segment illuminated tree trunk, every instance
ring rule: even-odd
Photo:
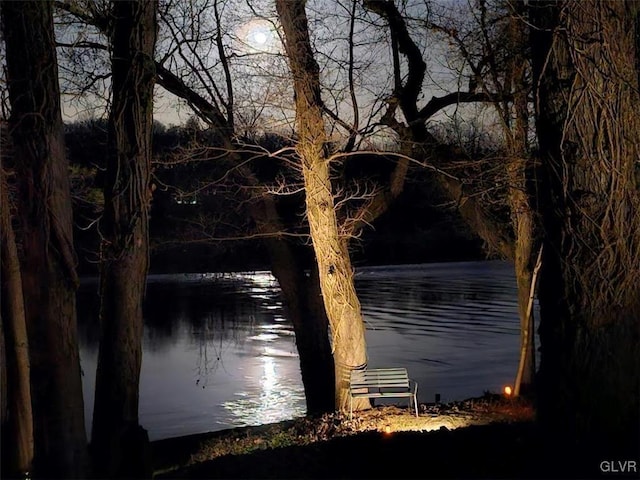
[[[52,2],[2,2],[3,33],[5,38],[7,75],[11,108],[10,129],[18,183],[19,243],[22,248],[22,282],[31,366],[31,388],[34,424],[34,467],[36,475],[68,478],[85,477],[87,473],[87,452],[75,309],[77,279],[73,246],[71,201],[60,106],[60,96],[53,27]]]
[[[302,162],[306,199],[306,210],[317,263],[321,289],[326,312],[329,319],[335,367],[336,394],[336,410],[349,409],[348,382],[349,372],[355,368],[363,368],[367,363],[365,332],[359,301],[354,287],[353,272],[348,251],[347,239],[340,234],[335,208],[329,169],[329,160],[325,152],[326,136],[320,96],[319,68],[314,58],[310,42],[306,15],[303,1],[277,0],[276,6],[285,36],[285,47],[294,81],[296,104],[296,117],[298,140],[296,148]],[[369,401],[355,402],[353,408],[368,408]]]
[[[563,2],[535,2],[530,9],[533,28],[531,40],[537,112],[537,129],[543,173],[540,183],[540,213],[544,228],[544,257],[541,272],[539,296],[541,311],[541,361],[539,375],[539,417],[543,424],[582,437],[597,433],[604,441],[623,442],[630,448],[629,435],[638,439],[640,403],[640,281],[640,195],[637,154],[640,150],[639,84],[635,67],[638,56],[634,25],[640,11],[637,2],[603,2],[587,0]]]
[[[142,306],[148,267],[148,210],[151,199],[150,173],[153,90],[155,74],[153,57],[156,35],[156,3],[148,0],[113,2],[112,63],[112,104],[109,120],[109,151],[104,192],[105,206],[101,226],[103,236],[101,274],[101,337],[98,362],[92,436],[92,447],[97,473],[106,477],[123,476],[150,476],[147,433],[138,424],[139,380],[141,364],[143,323]]]
[[[517,157],[509,160],[507,167],[507,174],[510,185],[508,195],[515,238],[514,245],[514,267],[516,279],[519,317],[520,321],[520,347],[521,355],[518,370],[520,374],[516,376],[515,388],[514,392],[517,395],[528,390],[532,387],[535,374],[535,337],[534,324],[531,313],[528,309],[531,290],[533,270],[532,260],[534,236],[534,219],[526,191],[526,159]]]
[[[31,398],[29,352],[21,274],[17,248],[10,216],[10,202],[3,169],[0,173],[1,218],[0,235],[0,247],[2,251],[2,265],[0,277],[2,284],[2,325],[1,323],[3,337],[7,339],[5,348],[2,352],[6,361],[6,370],[2,372],[4,381],[8,380],[5,391],[6,395],[2,400],[4,406],[8,406],[8,423],[3,422],[3,443],[8,446],[7,455],[3,459],[3,469],[11,475],[19,476],[31,471],[34,453],[33,423]]]

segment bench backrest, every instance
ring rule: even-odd
[[[390,368],[386,369],[375,369],[355,370],[351,371],[350,378],[350,386],[352,390],[368,388],[409,388],[409,380],[408,373],[406,368]]]

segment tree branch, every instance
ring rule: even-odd
[[[488,102],[492,103],[497,101],[497,99],[507,100],[511,100],[513,97],[497,94],[492,94],[484,92],[453,92],[440,97],[432,97],[430,101],[422,108],[420,110],[416,121],[423,123],[439,111],[448,106],[463,103]]]

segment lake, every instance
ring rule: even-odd
[[[140,421],[152,440],[250,425],[274,422],[304,415],[305,404],[293,329],[284,316],[278,284],[269,272],[252,273],[157,275],[149,276],[145,306],[145,326],[140,392]],[[433,402],[437,392],[444,402],[479,396],[488,391],[498,392],[506,384],[512,383],[517,369],[519,338],[515,280],[512,265],[498,261],[471,262],[357,268],[356,285],[365,317],[369,367],[407,366],[410,376],[419,383],[419,402]],[[97,279],[84,279],[78,297],[78,317],[87,427],[91,424],[99,332],[98,323]]]

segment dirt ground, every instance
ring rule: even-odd
[[[613,473],[602,473],[601,463],[613,459],[606,445],[588,445],[543,435],[533,421],[533,409],[529,403],[496,396],[444,405],[421,405],[418,419],[405,408],[383,406],[359,413],[352,418],[339,414],[326,415],[320,418],[305,418],[255,427],[246,427],[212,433],[159,441],[152,444],[156,478],[605,478]],[[615,472],[615,477],[639,478],[632,472]],[[625,460],[640,459],[630,450]]]

